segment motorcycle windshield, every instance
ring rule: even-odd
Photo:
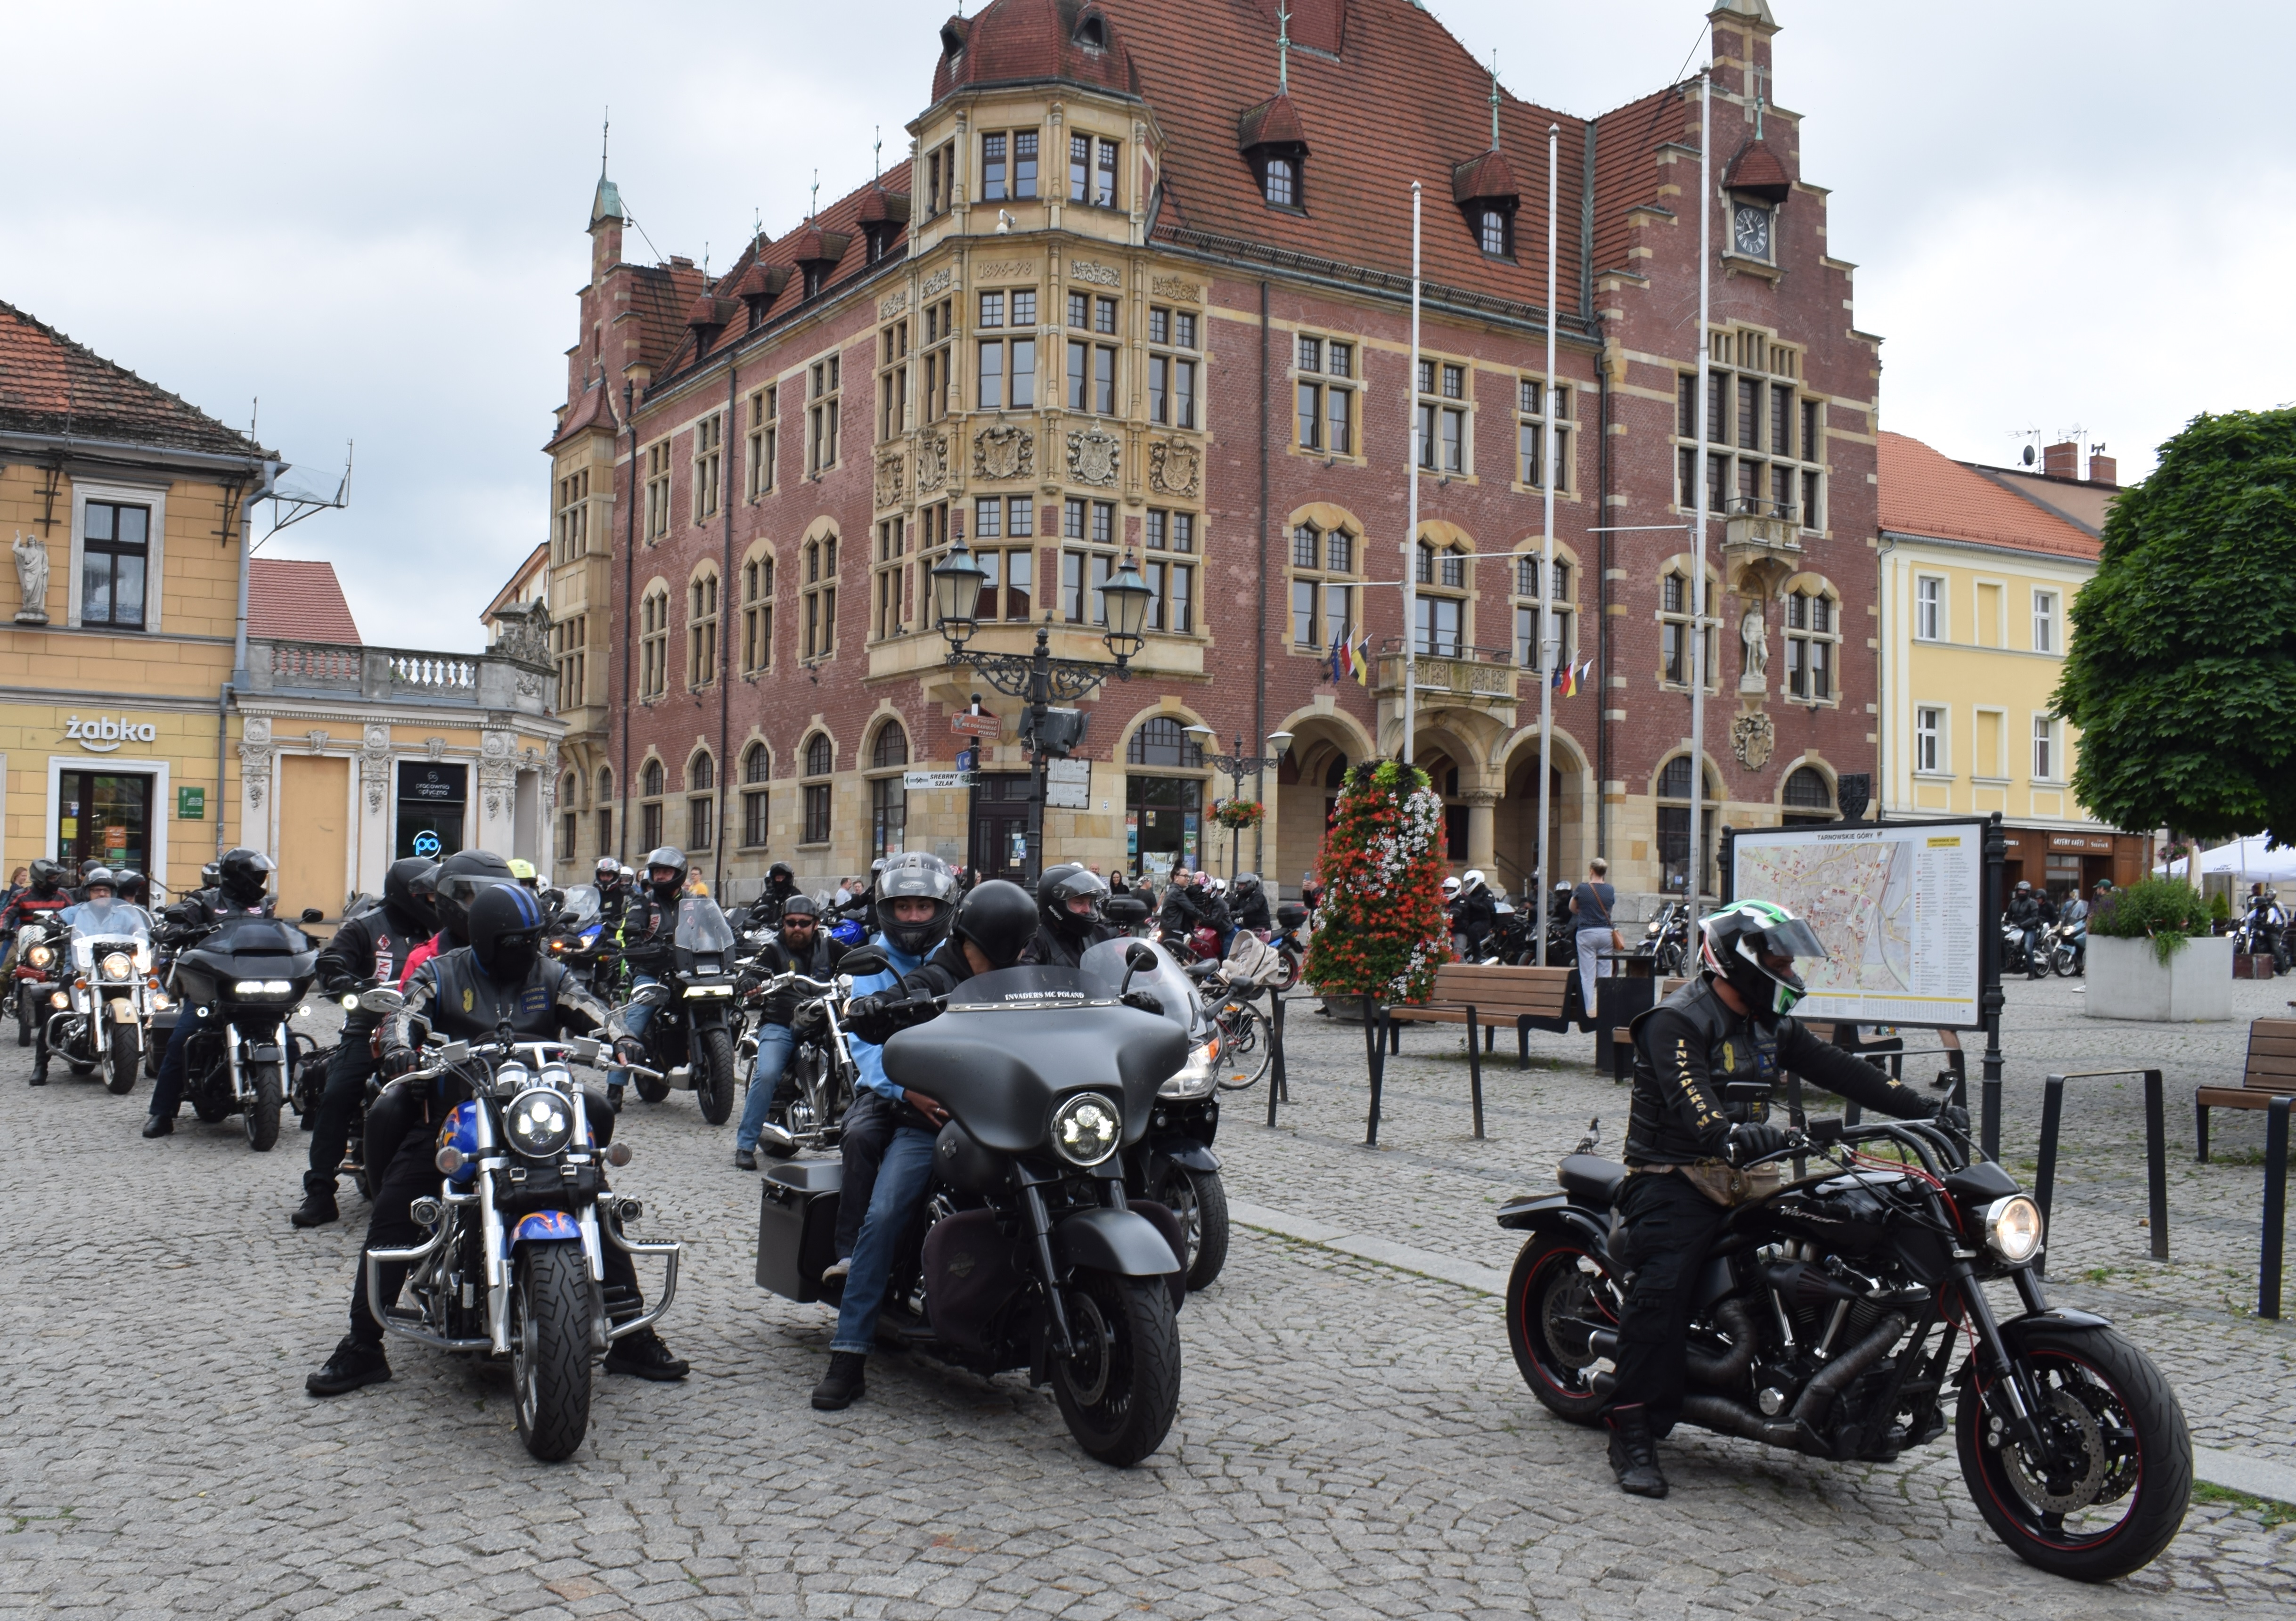
[[[1124,956],[1129,948],[1143,944],[1157,956],[1157,965],[1153,971],[1145,970],[1131,975],[1130,989],[1152,992],[1164,1006],[1165,1016],[1193,1035],[1205,1024],[1201,995],[1176,957],[1160,945],[1121,937],[1095,944],[1082,954],[1078,972],[1106,987],[1100,995],[1113,997],[1124,985],[1128,970]]]
[[[199,945],[201,951],[234,955],[268,954],[298,954],[316,949],[312,941],[300,929],[274,918],[248,914],[225,919],[212,935]]]
[[[83,940],[109,939],[130,939],[149,945],[152,921],[144,909],[130,903],[103,900],[85,902],[68,910],[63,918]]]
[[[602,912],[602,901],[598,889],[593,885],[577,885],[566,890],[562,908],[562,928],[569,931],[578,932],[598,919]]]
[[[679,902],[673,939],[674,946],[678,949],[700,953],[729,951],[735,946],[736,934],[714,899],[707,896],[689,896]]]

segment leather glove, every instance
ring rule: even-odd
[[[394,1080],[418,1067],[417,1054],[411,1047],[395,1046],[384,1048],[381,1059],[381,1066],[385,1073]]]
[[[1965,1107],[1948,1101],[1939,1106],[1933,1118],[1933,1123],[1966,1140],[1971,1127],[1971,1118]]]
[[[1128,1007],[1160,1016],[1166,1012],[1162,1001],[1151,991],[1134,990],[1126,993],[1119,999]]]
[[[625,1064],[643,1063],[644,1056],[644,1048],[642,1041],[636,1037],[625,1036],[615,1043],[615,1055],[618,1060]]]
[[[1728,1139],[1729,1156],[1733,1164],[1742,1166],[1777,1152],[1786,1147],[1787,1134],[1782,1128],[1766,1122],[1752,1122],[1733,1126]]]

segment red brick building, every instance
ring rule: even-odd
[[[554,458],[553,579],[568,767],[557,788],[562,872],[670,839],[742,894],[775,859],[813,879],[863,870],[877,849],[906,846],[1001,869],[1023,809],[1014,704],[946,662],[926,573],[960,536],[993,571],[979,645],[1022,651],[1049,614],[1055,652],[1102,658],[1095,589],[1129,554],[1159,593],[1136,677],[1093,698],[1081,806],[1046,813],[1047,851],[1105,865],[1226,864],[1209,810],[1226,791],[1183,728],[1207,725],[1223,741],[1291,733],[1242,863],[1292,883],[1312,862],[1342,765],[1402,749],[1405,545],[1418,577],[1416,750],[1450,806],[1455,857],[1520,890],[1537,858],[1540,595],[1552,592],[1577,684],[1554,700],[1553,803],[1558,872],[1605,852],[1624,889],[1650,893],[1686,852],[1700,119],[1697,78],[1587,120],[1514,100],[1409,0],[1296,0],[1283,25],[1273,0],[1000,0],[886,56],[938,54],[907,160],[708,278],[689,261],[625,263],[619,194],[603,176]],[[1798,118],[1778,105],[1766,0],[1725,0],[1711,14],[1715,184],[1707,800],[1737,825],[1830,814],[1837,773],[1873,768],[1876,340],[1854,329],[1849,266],[1826,255],[1824,192],[1800,178]],[[977,691],[1007,720],[969,789],[905,790],[905,772],[955,766],[950,717]],[[1541,434],[1551,387],[1560,420],[1554,577],[1542,577]],[[1555,375],[1546,375],[1547,131],[1559,126]],[[1423,365],[1408,375],[1412,182],[1424,185]],[[1418,535],[1405,535],[1413,417],[1423,425]],[[1368,638],[1361,681],[1332,656]]]

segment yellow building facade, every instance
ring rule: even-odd
[[[1886,816],[2000,814],[2009,831],[2007,881],[2086,891],[2105,878],[2122,883],[2141,875],[2144,841],[2097,823],[2077,800],[2071,788],[2079,734],[2054,711],[2077,594],[2094,574],[2101,544],[2094,529],[2022,491],[2018,478],[1960,463],[1904,435],[1883,434],[1880,460],[1881,797]]]

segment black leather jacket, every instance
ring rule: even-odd
[[[1732,1082],[1776,1083],[1785,1069],[1872,1109],[1899,1118],[1926,1119],[1935,1112],[1930,1101],[1873,1066],[1818,1038],[1790,1016],[1762,1026],[1726,1007],[1707,978],[1701,976],[1633,1020],[1635,1059],[1631,1115],[1623,1156],[1629,1166],[1682,1164],[1723,1158],[1731,1124],[1767,1118],[1766,1105],[1726,1105],[1724,1089]]]
[[[395,986],[402,976],[410,953],[431,937],[419,924],[386,905],[347,918],[317,956],[316,981],[320,990],[332,996],[355,991],[360,983],[370,978],[383,986]],[[380,1017],[358,1009],[347,1015],[342,1033],[346,1039],[361,1040],[375,1028]]]
[[[830,938],[825,932],[817,931],[811,949],[800,957],[780,937],[769,942],[760,950],[751,971],[759,980],[793,970],[818,981],[830,978],[849,948],[843,943]],[[811,1000],[814,994],[788,987],[766,997],[759,1016],[765,1024],[789,1027],[800,1001]]]
[[[1078,965],[1082,954],[1093,946],[1119,937],[1119,930],[1095,922],[1086,929],[1080,940],[1074,940],[1041,923],[1036,938],[1022,957],[1025,962],[1052,967],[1073,969]]]
[[[1234,920],[1237,927],[1258,930],[1272,929],[1273,926],[1268,897],[1263,888],[1250,893],[1248,897],[1240,898],[1233,910]]]
[[[627,902],[615,933],[624,962],[633,971],[658,975],[672,962],[672,940],[676,921],[676,904],[665,905],[656,898],[650,888],[642,887]]]
[[[518,986],[500,986],[480,969],[470,947],[458,947],[424,962],[407,981],[405,1006],[383,1020],[381,1047],[386,1054],[405,1054],[415,1045],[415,1019],[427,1019],[431,1035],[451,1040],[491,1041],[505,1022],[515,1037],[552,1040],[566,1030],[619,1043],[630,1034],[616,1012],[585,988],[563,964],[539,960]]]

